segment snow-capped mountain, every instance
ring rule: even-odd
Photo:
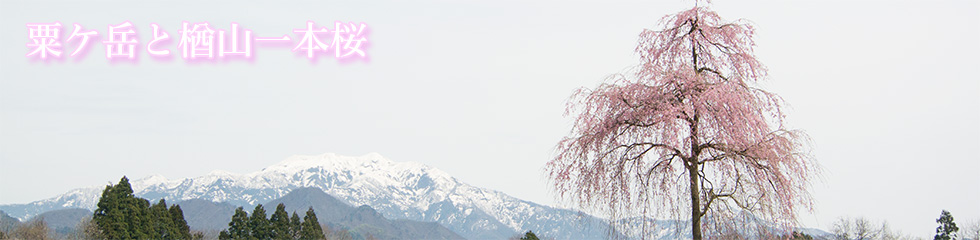
[[[354,206],[369,205],[387,218],[437,222],[469,239],[504,239],[529,230],[544,236],[559,239],[597,239],[607,237],[606,225],[602,220],[580,212],[546,206],[515,198],[498,191],[472,186],[459,181],[443,171],[416,162],[395,162],[374,153],[355,157],[326,154],[316,156],[294,156],[256,172],[243,174],[215,171],[200,177],[170,180],[158,175],[130,181],[137,195],[151,200],[164,198],[171,202],[194,199],[200,199],[249,207],[281,197],[294,189],[308,187],[318,188]],[[23,220],[46,211],[65,208],[81,208],[94,209],[104,186],[77,189],[56,197],[26,204],[2,205],[0,209]]]

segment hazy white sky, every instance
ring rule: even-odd
[[[395,161],[417,161],[441,169],[470,184],[495,189],[536,203],[555,204],[541,168],[551,158],[554,144],[570,130],[570,120],[562,117],[564,102],[577,86],[595,86],[607,75],[639,62],[633,51],[640,30],[655,27],[661,17],[691,7],[692,1],[383,1],[300,1],[287,3],[264,1],[102,1],[0,1],[0,204],[23,203],[55,196],[74,188],[108,183],[126,174],[134,179],[157,173],[170,178],[201,176],[216,169],[242,173],[255,171],[295,154],[335,153],[353,156],[375,151]],[[864,216],[917,236],[932,236],[940,210],[949,209],[960,223],[980,220],[980,84],[976,70],[980,63],[980,2],[970,1],[717,1],[712,7],[727,19],[747,18],[758,27],[757,54],[770,69],[773,79],[764,85],[790,102],[789,126],[806,130],[814,140],[814,153],[826,172],[822,179],[814,182],[817,211],[802,220],[810,226],[828,229],[837,216]],[[70,32],[72,22],[105,34],[107,25],[132,21],[143,45],[151,38],[149,23],[157,23],[174,38],[182,21],[206,21],[224,30],[234,21],[262,36],[281,36],[304,26],[307,19],[325,25],[337,20],[364,22],[370,26],[370,61],[341,64],[327,57],[314,64],[284,48],[257,48],[255,60],[189,64],[182,60],[158,61],[141,54],[139,63],[107,63],[100,42],[89,43],[92,50],[81,60],[46,63],[26,59],[27,23],[60,21]],[[164,46],[176,52],[176,40]]]

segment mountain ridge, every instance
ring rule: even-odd
[[[389,220],[403,219],[425,222],[437,222],[467,238],[507,238],[528,230],[557,239],[597,239],[607,237],[606,225],[601,219],[573,210],[557,208],[518,199],[499,191],[471,186],[438,169],[416,162],[393,162],[376,153],[353,157],[329,153],[320,155],[295,155],[255,172],[240,174],[217,170],[203,176],[170,180],[157,174],[131,181],[135,194],[150,200],[164,198],[172,202],[196,199],[249,207],[281,197],[297,188],[315,187],[353,206],[369,205]],[[0,209],[17,218],[23,219],[51,210],[75,207],[93,210],[104,185],[77,189],[55,197],[24,204],[0,205]]]

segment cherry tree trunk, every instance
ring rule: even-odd
[[[701,240],[702,238],[701,230],[700,225],[701,218],[699,191],[699,178],[697,169],[697,165],[692,163],[688,170],[690,178],[691,209],[692,219],[691,223],[692,229],[692,238],[695,240]]]

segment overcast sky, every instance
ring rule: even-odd
[[[334,153],[357,156],[375,151],[395,161],[417,161],[444,170],[466,183],[502,191],[516,197],[548,205],[556,203],[542,171],[558,140],[570,131],[570,119],[562,117],[565,100],[577,87],[597,85],[606,76],[639,62],[633,50],[641,30],[656,27],[659,18],[691,7],[693,2],[677,0],[647,1],[351,1],[205,1],[4,1],[0,8],[0,204],[23,203],[52,197],[74,188],[105,184],[125,175],[135,179],[157,173],[172,179],[199,176],[218,169],[241,173],[253,172],[295,154]],[[789,102],[788,127],[804,129],[813,137],[815,155],[826,173],[813,184],[818,209],[801,220],[809,226],[828,229],[838,216],[865,217],[876,221],[887,220],[892,227],[923,238],[932,235],[941,209],[949,209],[961,225],[980,218],[980,78],[975,72],[980,64],[980,3],[974,1],[715,1],[713,9],[727,19],[747,18],[758,28],[757,55],[771,70],[772,79],[763,85]],[[324,25],[340,21],[364,22],[370,27],[368,61],[341,63],[326,57],[314,63],[289,51],[289,47],[257,47],[254,60],[190,64],[178,58],[160,61],[140,53],[137,63],[108,63],[101,42],[93,41],[85,58],[45,63],[26,58],[28,37],[26,23],[59,21],[65,26],[64,41],[76,22],[105,36],[107,25],[131,21],[136,27],[142,48],[151,37],[150,23],[156,23],[174,39],[182,21],[205,22],[226,30],[233,21],[263,37],[277,37],[303,27],[308,19]],[[161,46],[177,52],[177,40]]]

